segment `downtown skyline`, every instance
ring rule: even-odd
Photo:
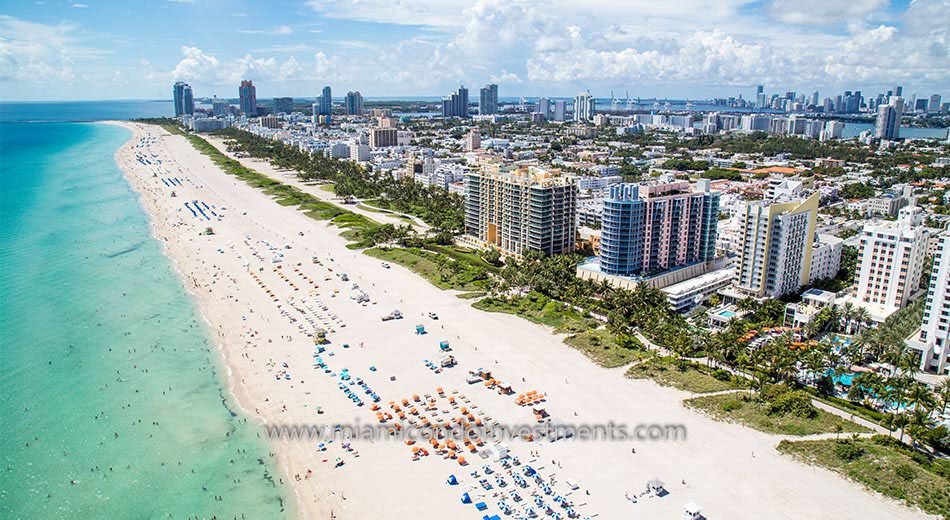
[[[441,96],[462,84],[475,89],[487,83],[497,83],[502,96],[570,97],[587,88],[598,98],[617,96],[702,99],[735,96],[754,98],[756,85],[765,85],[767,91],[881,91],[894,84],[904,84],[907,93],[950,95],[950,43],[946,21],[950,18],[950,4],[938,1],[890,2],[872,0],[831,7],[822,2],[724,2],[713,12],[688,2],[659,7],[648,4],[597,2],[582,9],[565,2],[415,2],[410,6],[373,1],[349,2],[278,2],[266,5],[177,0],[130,5],[106,2],[38,2],[7,5],[0,13],[0,79],[4,100],[167,99],[169,83],[182,80],[192,85],[196,97],[233,97],[240,80],[253,80],[261,98],[280,96],[315,97],[324,84],[332,84],[337,91],[360,90],[366,98],[398,96]]]

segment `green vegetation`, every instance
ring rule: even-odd
[[[635,365],[626,372],[626,376],[635,379],[650,379],[662,386],[667,386],[694,393],[709,393],[736,389],[746,387],[747,383],[743,378],[736,376],[724,370],[715,370],[699,364],[687,362],[677,362],[671,358],[661,358]]]
[[[669,159],[663,163],[662,168],[681,171],[704,171],[709,169],[709,163],[706,161],[696,161],[688,159]]]
[[[932,459],[886,436],[874,436],[869,440],[859,439],[804,441],[781,441],[777,448],[781,452],[792,456],[804,462],[832,470],[881,494],[920,508],[928,513],[950,518],[950,460]]]
[[[416,247],[405,248],[373,248],[365,250],[364,253],[375,258],[401,265],[420,275],[434,285],[443,289],[450,289],[464,291],[476,291],[484,288],[487,278],[487,272],[461,260],[453,259],[448,256]]]
[[[581,351],[589,358],[601,366],[608,368],[620,367],[641,359],[649,354],[635,337],[631,336],[617,337],[605,329],[599,328],[572,335],[564,339],[565,343]]]
[[[855,182],[844,184],[841,188],[839,194],[843,199],[865,199],[873,197],[875,193],[874,189],[866,184]]]
[[[734,169],[712,168],[700,174],[702,178],[716,180],[725,179],[739,181],[743,180],[742,174],[738,171]]]
[[[735,394],[725,394],[697,397],[683,401],[687,406],[700,410],[719,420],[738,423],[766,433],[789,435],[809,435],[821,433],[848,432],[868,432],[866,428],[830,413],[814,408],[811,404],[809,395],[798,391],[784,391],[775,395]]]
[[[558,333],[579,333],[597,327],[598,322],[591,318],[586,317],[576,310],[565,304],[553,300],[537,292],[531,292],[522,297],[501,298],[497,297],[487,297],[473,303],[474,308],[491,312],[499,312],[513,314],[524,318],[536,323],[552,327]]]

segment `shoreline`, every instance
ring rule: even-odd
[[[373,422],[369,406],[356,408],[337,390],[335,380],[307,367],[313,344],[285,319],[295,302],[320,301],[339,319],[330,335],[334,356],[326,360],[336,368],[345,366],[379,390],[384,411],[388,401],[441,386],[464,394],[501,423],[530,422],[530,409],[514,407],[511,399],[463,382],[466,370],[487,366],[505,380],[518,381],[516,392],[537,388],[551,398],[543,405],[552,415],[594,423],[615,419],[678,423],[689,426],[690,438],[681,444],[651,443],[637,446],[637,455],[631,456],[629,443],[510,443],[513,451],[527,461],[529,452],[544,452],[531,464],[560,481],[575,479],[582,484],[572,497],[581,516],[596,514],[609,518],[625,515],[672,518],[691,500],[702,504],[707,515],[716,518],[832,516],[858,512],[866,518],[921,518],[925,516],[841,479],[782,457],[774,449],[777,437],[714,421],[684,409],[680,392],[629,379],[598,367],[547,330],[512,316],[483,313],[398,266],[384,270],[376,260],[346,249],[337,228],[272,202],[267,196],[220,171],[186,141],[157,127],[124,122],[105,122],[131,129],[133,136],[114,156],[149,219],[151,230],[195,301],[221,354],[231,396],[242,411],[258,425],[356,420]],[[443,483],[449,473],[462,477],[468,490],[468,473],[485,463],[473,455],[469,467],[435,457],[410,463],[408,447],[392,442],[358,444],[359,458],[332,445],[322,453],[311,443],[266,440],[279,471],[297,501],[288,511],[303,518],[363,518],[402,514],[431,519],[475,510],[458,502],[461,485],[451,489]],[[185,181],[178,190],[206,203],[224,215],[219,221],[194,220],[155,178],[145,175],[157,167],[135,164],[136,144],[149,133],[155,138],[149,152],[162,159],[162,168]],[[448,337],[461,366],[436,374],[422,366],[422,358],[439,355],[433,344]],[[656,476],[668,482],[672,498],[626,502],[624,492],[641,490],[645,481]],[[379,304],[364,307],[348,299],[350,283],[337,279],[342,268]],[[290,246],[280,270],[260,254],[262,240]],[[295,261],[316,282],[308,297],[292,289],[305,283],[291,264]],[[397,305],[409,319],[386,323],[378,318]],[[426,337],[414,337],[409,330],[417,319],[433,332]],[[280,380],[282,362],[296,375],[292,380]],[[424,318],[427,309],[438,309],[441,321]],[[206,226],[213,226],[216,234],[209,237],[197,234]],[[290,480],[310,469],[315,478]],[[311,256],[321,258],[323,269],[308,261]],[[322,418],[314,414],[311,405],[325,409]],[[259,290],[264,285],[275,293],[274,299]],[[329,467],[338,456],[345,465]],[[337,349],[346,341],[357,348]],[[760,455],[749,460],[748,449]],[[488,491],[482,501],[495,499]]]

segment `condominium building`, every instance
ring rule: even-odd
[[[480,132],[478,128],[474,128],[466,135],[465,146],[466,151],[473,151],[481,148],[481,139]]]
[[[576,229],[577,189],[572,177],[564,175],[557,169],[546,170],[533,166],[510,166],[488,165],[477,171],[467,173],[465,177],[465,233],[481,243],[496,247],[508,254],[519,255],[529,249],[549,255],[573,252],[576,242]]]
[[[804,200],[770,205],[760,201],[746,204],[740,216],[740,255],[737,267],[736,288],[739,293],[754,297],[778,297],[797,290],[809,281],[813,243],[820,195],[816,193]]]
[[[950,374],[950,231],[945,231],[940,236],[940,241],[934,258],[934,262],[926,299],[921,327],[908,341],[908,346],[920,352],[921,356],[920,366],[922,370],[942,374]]]
[[[822,279],[830,279],[835,277],[840,269],[842,251],[844,240],[833,235],[827,234],[818,234],[813,245],[808,281],[812,283],[817,280]]]
[[[911,296],[918,290],[928,243],[929,234],[926,228],[915,223],[913,213],[902,210],[899,221],[866,224],[860,237],[859,248],[859,270],[856,275],[854,296],[856,304],[866,307],[872,316],[879,315],[881,321],[888,315],[907,304]]]
[[[330,86],[326,86],[322,89],[322,93],[318,101],[318,115],[324,115],[328,116],[332,114],[332,92]]]
[[[566,121],[566,101],[560,100],[555,100],[554,103],[554,115],[553,119],[556,121]]]
[[[173,95],[175,115],[177,117],[184,115],[194,115],[194,103],[192,89],[189,84],[182,82],[176,82],[173,87]]]
[[[369,143],[372,148],[398,146],[398,130],[395,128],[375,128],[370,131],[369,138]]]
[[[900,126],[903,113],[903,99],[895,95],[891,97],[888,103],[878,106],[875,128],[875,137],[888,140],[895,140],[899,138],[900,134]]]
[[[442,106],[442,115],[447,118],[454,117],[464,118],[469,116],[469,102],[468,89],[461,85],[457,92],[451,94],[443,99]]]
[[[247,116],[257,116],[257,108],[256,89],[251,80],[243,80],[239,88],[239,101],[240,111]]]
[[[364,110],[364,104],[362,96],[359,91],[353,92],[351,91],[346,93],[345,102],[345,113],[348,115],[362,115]]]
[[[694,190],[686,180],[649,185],[623,184],[611,186],[610,195],[603,203],[600,269],[604,274],[629,275],[641,273],[654,273],[694,263],[714,259],[720,194],[711,190],[709,180],[697,182]]]
[[[595,112],[595,103],[594,99],[589,91],[579,93],[575,98],[574,103],[574,121],[579,122],[587,122],[593,119]]]
[[[498,84],[489,84],[480,89],[479,110],[479,115],[490,115],[498,113]]]

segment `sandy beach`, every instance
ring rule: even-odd
[[[684,504],[698,503],[707,519],[929,518],[827,471],[800,464],[774,450],[781,437],[714,421],[681,405],[687,393],[624,377],[623,370],[601,369],[548,330],[511,315],[484,313],[397,265],[386,268],[377,260],[347,248],[338,228],[278,204],[263,193],[226,174],[182,138],[154,126],[117,122],[133,132],[133,137],[115,156],[149,215],[154,235],[162,242],[212,330],[228,373],[228,386],[248,416],[267,426],[302,424],[380,424],[378,411],[388,427],[461,420],[491,424],[535,424],[531,406],[517,406],[515,396],[534,390],[545,398],[533,407],[544,409],[551,417],[569,424],[682,424],[689,436],[680,441],[505,441],[519,462],[509,469],[460,445],[451,459],[422,439],[410,447],[401,440],[333,440],[322,447],[317,440],[270,440],[283,480],[296,495],[299,518],[481,518],[485,514],[501,514],[503,502],[520,518],[529,505],[542,518],[548,506],[565,517],[568,509],[554,502],[556,496],[568,501],[579,517],[681,519]],[[504,395],[482,384],[467,384],[468,371],[482,368],[514,389],[514,395]],[[441,341],[447,341],[458,365],[436,371],[424,362],[439,360]],[[665,482],[666,496],[645,494],[646,482],[656,478]],[[327,329],[328,344],[317,354],[312,335],[317,328]],[[464,492],[489,508],[483,512],[460,500]],[[266,175],[278,176],[269,165],[258,162],[252,165]],[[381,316],[399,309],[405,318],[383,322]],[[414,461],[412,447],[429,451]],[[457,486],[445,482],[450,475],[457,476]],[[494,443],[486,437],[480,452]],[[527,465],[538,473],[525,477]],[[420,323],[428,334],[415,334]],[[365,292],[370,302],[355,299]]]

